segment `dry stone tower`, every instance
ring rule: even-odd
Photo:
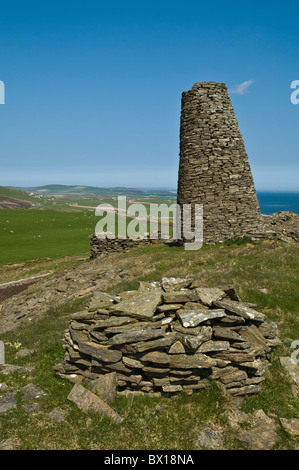
[[[178,203],[182,208],[182,204],[203,204],[203,243],[212,243],[224,241],[232,238],[245,236],[250,233],[261,233],[263,230],[259,205],[244,143],[225,83],[209,82],[194,83],[191,90],[182,93],[180,131],[180,157],[178,181]]]

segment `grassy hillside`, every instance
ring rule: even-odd
[[[68,381],[54,376],[52,367],[62,359],[64,353],[62,339],[70,320],[70,313],[84,308],[88,299],[80,299],[74,302],[69,302],[58,308],[50,307],[46,316],[5,335],[1,338],[6,344],[7,362],[20,365],[34,366],[34,371],[27,374],[15,374],[4,377],[10,391],[17,391],[19,405],[17,409],[1,415],[0,439],[18,438],[20,449],[128,449],[162,449],[181,450],[198,449],[197,438],[202,428],[209,427],[223,431],[225,436],[224,444],[226,449],[244,449],[238,438],[238,431],[230,428],[227,414],[231,404],[223,389],[214,383],[210,389],[197,392],[190,396],[183,394],[173,397],[118,397],[110,405],[126,419],[121,425],[115,425],[108,418],[91,413],[84,414],[66,398],[73,385]],[[121,253],[105,257],[105,269],[114,266],[121,266],[126,272],[128,277],[117,283],[111,281],[110,292],[115,293],[137,288],[140,280],[159,280],[163,276],[190,276],[201,281],[202,286],[208,287],[234,283],[243,301],[258,303],[258,309],[267,315],[269,319],[276,322],[279,328],[282,345],[276,348],[272,356],[271,365],[259,396],[245,398],[241,410],[249,415],[242,425],[243,429],[250,429],[250,416],[257,410],[262,410],[276,422],[276,431],[280,438],[274,449],[295,449],[299,440],[285,432],[280,425],[279,418],[293,418],[299,415],[299,401],[292,392],[290,380],[279,362],[279,356],[291,354],[290,343],[299,338],[299,293],[298,288],[299,266],[299,252],[297,246],[272,241],[257,244],[206,246],[195,252],[188,252],[179,247],[158,246],[137,248],[125,254]],[[30,409],[22,406],[22,387],[31,382],[41,387],[48,395],[38,400],[38,407]],[[52,421],[48,413],[56,408],[65,413],[65,419],[60,422]],[[34,353],[29,357],[17,358],[16,354],[19,348],[34,349]],[[103,260],[89,261],[89,268],[103,265]]]
[[[24,201],[33,202],[35,201],[34,197],[30,196],[27,192],[16,189],[0,186],[0,196],[7,197]]]

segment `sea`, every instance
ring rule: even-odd
[[[257,195],[260,207],[261,213],[265,215],[270,215],[277,212],[284,211],[289,211],[294,213],[299,214],[299,192],[276,192],[266,191],[268,192],[257,191]],[[170,196],[170,190],[165,190],[159,189],[159,196]],[[176,197],[176,192],[177,191],[173,190],[171,196]],[[153,196],[157,195],[153,190],[153,193],[149,193],[148,195]],[[148,192],[150,190],[147,188]]]
[[[290,211],[294,213],[299,214],[299,192],[292,193],[290,192],[261,192],[257,191],[257,195],[260,207],[261,213],[266,215],[270,215],[277,212],[284,211]]]

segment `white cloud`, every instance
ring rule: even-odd
[[[231,91],[231,93],[238,94],[238,95],[242,95],[248,92],[249,87],[255,82],[252,80],[248,80],[246,81],[245,81],[240,84],[235,85]]]

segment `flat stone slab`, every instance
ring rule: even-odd
[[[83,341],[78,343],[79,351],[83,353],[91,356],[101,361],[106,362],[116,362],[120,361],[122,357],[122,353],[117,350],[111,349],[107,346],[98,344],[93,342],[83,342]]]
[[[26,401],[37,399],[42,398],[40,397],[46,396],[46,394],[41,388],[37,386],[32,383],[29,384],[23,387],[22,391],[23,393],[23,400]]]
[[[175,354],[171,355],[170,363],[169,364],[170,368],[175,369],[194,369],[209,368],[216,365],[217,362],[212,358],[200,353],[196,353],[195,355],[185,356],[181,354]]]
[[[205,353],[209,352],[222,351],[228,350],[230,346],[230,343],[227,341],[212,341],[210,340],[205,342],[199,347],[198,352]]]
[[[213,302],[223,299],[226,295],[226,293],[222,290],[218,288],[204,288],[200,287],[195,289],[199,297],[200,302],[208,306],[212,306]]]
[[[193,279],[185,279],[170,277],[171,278],[163,277],[162,280],[162,287],[165,292],[171,292],[180,290],[183,288],[187,288],[191,286]]]
[[[287,418],[280,418],[280,422],[285,431],[289,433],[291,435],[295,437],[298,437],[299,435],[299,419],[297,418],[285,419]]]
[[[119,345],[129,343],[134,343],[142,341],[145,341],[158,338],[164,336],[164,331],[160,328],[161,329],[156,329],[144,328],[140,327],[139,329],[131,330],[127,332],[114,335],[113,337],[109,339],[109,345]]]
[[[195,290],[185,289],[180,289],[182,290],[171,292],[165,292],[163,295],[163,299],[164,303],[178,303],[195,302],[199,300],[199,297]]]
[[[263,313],[258,312],[252,308],[241,302],[230,300],[218,300],[213,302],[214,305],[235,314],[240,316],[248,320],[252,320],[264,322],[267,318],[266,315],[262,314]]]
[[[199,436],[198,437],[197,444],[201,447],[211,450],[221,450],[223,449],[224,439],[224,435],[222,431],[214,430],[210,428],[206,428],[201,431]]]
[[[75,384],[67,398],[76,404],[83,412],[87,412],[91,411],[108,416],[116,423],[121,423],[124,419],[117,413],[106,403],[99,397],[90,391],[85,388],[80,384]]]
[[[20,373],[25,373],[30,372],[34,370],[34,367],[30,367],[20,366],[10,364],[6,364],[4,365],[0,365],[0,374],[7,375],[17,372]]]
[[[238,436],[238,440],[242,442],[248,450],[271,450],[280,439],[280,438],[274,430],[266,424],[262,424],[253,428],[250,430],[241,432]]]
[[[153,351],[148,353],[147,353],[140,358],[141,361],[145,362],[149,362],[153,363],[165,365],[163,364],[169,364],[171,356],[163,352],[157,351]]]
[[[131,298],[121,301],[117,304],[110,307],[109,311],[116,315],[122,315],[135,318],[141,320],[149,320],[153,317],[156,310],[162,299],[161,290],[159,289],[154,289],[148,292],[137,293],[131,296]]]
[[[225,317],[226,315],[224,310],[220,310],[213,312],[205,309],[199,310],[182,310],[177,312],[177,315],[181,322],[183,327],[187,328],[191,327],[195,327],[204,322],[208,320]]]
[[[117,383],[116,372],[112,372],[110,373],[104,374],[100,376],[96,379],[91,381],[89,385],[90,391],[94,393],[104,401],[104,402],[109,403],[115,398],[116,394],[116,389]]]

